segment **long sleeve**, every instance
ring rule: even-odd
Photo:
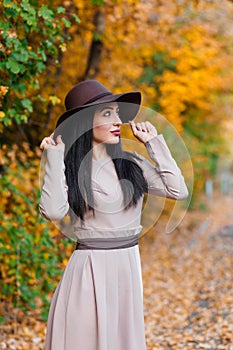
[[[148,153],[150,157],[156,164],[153,164],[143,157],[135,152],[134,153],[138,159],[138,165],[142,168],[145,179],[147,180],[149,193],[162,197],[165,197],[178,200],[182,200],[188,198],[188,190],[186,186],[185,182],[180,170],[171,154],[169,149],[162,135],[159,135],[145,143],[146,148]]]
[[[43,183],[41,196],[39,206],[40,213],[48,220],[59,220],[63,218],[68,212],[69,208],[68,197],[68,187],[66,183],[65,172],[64,155],[63,151],[54,149],[47,149],[47,158],[45,168],[44,183]]]

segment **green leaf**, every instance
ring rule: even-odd
[[[41,56],[44,62],[45,61],[47,60],[47,57],[44,50],[41,48],[38,49],[38,54],[41,55]]]
[[[8,69],[14,74],[18,74],[20,71],[20,66],[17,62],[17,61],[10,58],[9,58],[8,62],[6,64],[7,69]]]
[[[46,98],[45,98],[40,95],[37,96],[37,97],[39,101],[42,101],[40,102],[45,103],[47,101]]]
[[[21,83],[15,83],[17,84],[12,84],[12,89],[16,92],[20,92],[21,95],[24,94],[24,93],[27,88],[27,86],[25,84]]]
[[[0,26],[2,30],[3,31],[7,31],[11,29],[12,28],[12,24],[8,22],[2,21],[4,20],[0,20]]]
[[[36,10],[34,8],[28,1],[29,0],[23,0],[21,3],[21,9],[22,7],[23,11],[21,11],[21,16],[27,24],[27,25],[36,27],[38,21],[37,18]]]
[[[5,8],[4,12],[4,16],[8,19],[12,18],[15,19],[18,15],[18,13],[15,9],[11,8],[7,8],[9,7]]]
[[[26,50],[22,50],[20,53],[16,52],[13,52],[11,55],[16,61],[26,63],[28,60],[29,56],[27,51]]]
[[[79,17],[75,14],[73,12],[72,17],[75,19],[76,23],[81,23],[81,21]]]
[[[35,8],[34,10],[33,6],[31,6],[28,0],[22,0],[21,2],[21,6],[24,10],[30,14],[33,14],[34,16],[35,12]]]
[[[19,7],[14,2],[10,0],[4,0],[3,3],[3,4],[5,7],[5,8],[9,9],[13,9],[19,11]]]
[[[60,14],[61,13],[65,13],[65,11],[66,11],[64,7],[60,6],[57,8],[57,13]]]
[[[21,100],[21,102],[22,106],[30,112],[30,113],[33,112],[32,102],[28,99],[25,99]]]
[[[46,20],[52,20],[53,18],[53,11],[52,11],[45,5],[43,6],[42,6],[38,12],[38,15],[45,19]]]
[[[4,6],[7,7],[12,7],[12,3],[13,4],[11,0],[4,0],[3,3]]]
[[[42,72],[45,68],[46,67],[44,63],[40,61],[36,63],[37,70],[40,72]]]
[[[8,37],[6,39],[6,46],[12,50],[10,51],[20,51],[22,46],[21,42],[18,38],[14,37],[12,37],[8,36],[8,33],[6,33]]]
[[[23,122],[27,122],[28,118],[28,115],[24,114],[21,114],[20,116],[20,120]],[[25,221],[25,220],[24,219],[24,221]]]
[[[71,26],[71,22],[67,20],[64,18],[62,18],[62,20],[66,28],[69,28]]]

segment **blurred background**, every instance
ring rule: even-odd
[[[184,142],[190,155],[194,174],[193,192],[188,215],[207,215],[212,203],[220,203],[215,215],[225,210],[225,199],[233,196],[233,87],[233,2],[229,0],[113,0],[78,0],[68,1],[2,0],[0,19],[1,30],[0,95],[0,138],[1,142],[0,159],[1,202],[0,209],[0,258],[1,298],[0,307],[1,315],[2,349],[43,349],[45,322],[52,293],[74,248],[73,242],[61,238],[60,232],[55,226],[41,218],[38,212],[38,203],[40,194],[39,173],[41,154],[39,147],[41,140],[53,132],[58,116],[64,112],[64,96],[73,85],[85,79],[97,79],[114,93],[139,90],[143,96],[143,106],[151,108],[164,117]],[[126,127],[124,136],[129,137],[130,132]],[[160,349],[174,349],[160,345]],[[149,349],[157,349],[154,344]],[[150,236],[149,243],[153,241]]]

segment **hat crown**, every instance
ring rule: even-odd
[[[65,100],[65,104],[66,110],[59,118],[56,124],[56,128],[68,118],[73,115],[78,116],[78,112],[92,106],[96,106],[100,104],[106,103],[110,103],[115,102],[120,103],[121,120],[124,121],[132,120],[138,112],[141,102],[141,92],[128,92],[124,93],[114,94],[107,89],[99,82],[95,80],[85,80],[74,86],[67,94]]]
[[[65,100],[65,104],[66,110],[69,110],[74,108],[81,107],[89,103],[91,103],[103,97],[108,95],[112,95],[113,94],[102,85],[102,84],[95,80],[86,80],[76,85],[70,90],[66,96]]]

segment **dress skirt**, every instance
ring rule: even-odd
[[[143,294],[139,247],[136,245],[128,248],[101,250],[75,250],[70,258],[63,275],[56,289],[51,302],[47,326],[46,343],[46,350],[146,350],[144,327],[143,302]]]

